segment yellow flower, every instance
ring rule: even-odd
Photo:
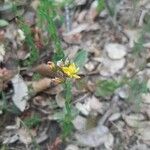
[[[70,63],[72,64],[68,64],[70,65],[66,67],[67,66],[62,67],[62,70],[68,77],[73,78],[79,79],[81,77],[77,75],[77,74],[79,70],[80,69],[76,67],[74,63]]]

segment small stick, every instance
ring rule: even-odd
[[[68,4],[66,4],[65,7],[65,16],[66,26],[67,32],[70,32],[72,28],[72,25],[70,13],[70,8]]]

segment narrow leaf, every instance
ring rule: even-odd
[[[99,81],[97,84],[96,91],[95,95],[96,93],[96,96],[102,96],[103,97],[112,95],[114,91],[118,88],[119,88],[120,84],[117,82],[113,80],[106,80],[102,81]]]
[[[87,51],[83,50],[81,50],[78,52],[77,53],[74,59],[75,64],[79,67],[82,68],[86,62],[88,57],[88,55]]]
[[[9,24],[6,20],[0,19],[0,28],[3,27],[7,26]]]

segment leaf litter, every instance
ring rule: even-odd
[[[64,87],[59,85],[63,76],[62,72],[54,72],[52,68],[52,55],[54,47],[51,41],[47,37],[48,34],[46,30],[40,31],[37,20],[36,11],[40,4],[39,0],[20,2],[16,1],[17,15],[13,11],[12,1],[0,3],[0,60],[1,64],[0,69],[0,88],[1,92],[0,109],[1,115],[0,132],[2,136],[0,139],[0,143],[7,144],[17,150],[20,144],[23,143],[22,149],[30,149],[37,144],[43,149],[64,149],[68,150],[89,149],[94,148],[95,150],[99,149],[110,150],[120,146],[123,149],[149,149],[150,139],[149,132],[150,118],[149,75],[149,32],[146,25],[149,25],[147,17],[149,18],[149,1],[136,1],[122,0],[113,2],[103,1],[91,0],[92,1],[84,0],[80,1],[76,0],[69,9],[65,6],[65,8],[58,11],[58,15],[65,15],[64,10],[68,10],[71,22],[70,21],[71,30],[67,32],[62,20],[56,17],[55,19],[58,32],[61,39],[62,46],[69,59],[73,61],[80,69],[80,81],[86,78],[86,82],[82,82],[78,85],[74,82],[72,91],[73,99],[73,107],[74,117],[72,121],[74,128],[72,135],[63,145],[60,139],[60,123],[66,112],[65,108]],[[29,131],[25,126],[18,127],[12,127],[9,131],[5,126],[11,127],[12,121],[8,122],[4,119],[6,110],[10,113],[13,111],[14,115],[13,120],[18,117],[23,121],[32,116],[32,114],[38,113],[42,119],[40,123]],[[31,29],[33,36],[33,43],[38,47],[38,51],[40,56],[37,62],[29,67],[27,64],[34,52],[27,46],[28,36],[18,25],[16,16],[23,17]],[[18,63],[16,68],[9,68],[8,62],[11,61]],[[116,142],[121,141],[121,137],[125,137],[121,143]],[[63,5],[62,1],[58,1],[59,5]],[[46,41],[46,45],[42,45]],[[90,125],[89,120],[93,126]]]

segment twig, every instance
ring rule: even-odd
[[[73,104],[78,103],[76,102],[81,102],[85,99],[91,94],[89,93],[85,93],[85,94],[74,101]]]
[[[139,21],[138,26],[142,27],[143,25],[143,21],[145,16],[147,12],[147,10],[142,10],[142,13],[141,13]]]
[[[66,4],[65,7],[65,16],[66,26],[67,32],[70,32],[72,28],[72,25],[70,13],[70,8],[68,4]]]
[[[118,96],[114,96],[111,102],[110,107],[102,117],[98,122],[98,125],[103,125],[111,114],[115,111],[116,111],[118,99]]]

